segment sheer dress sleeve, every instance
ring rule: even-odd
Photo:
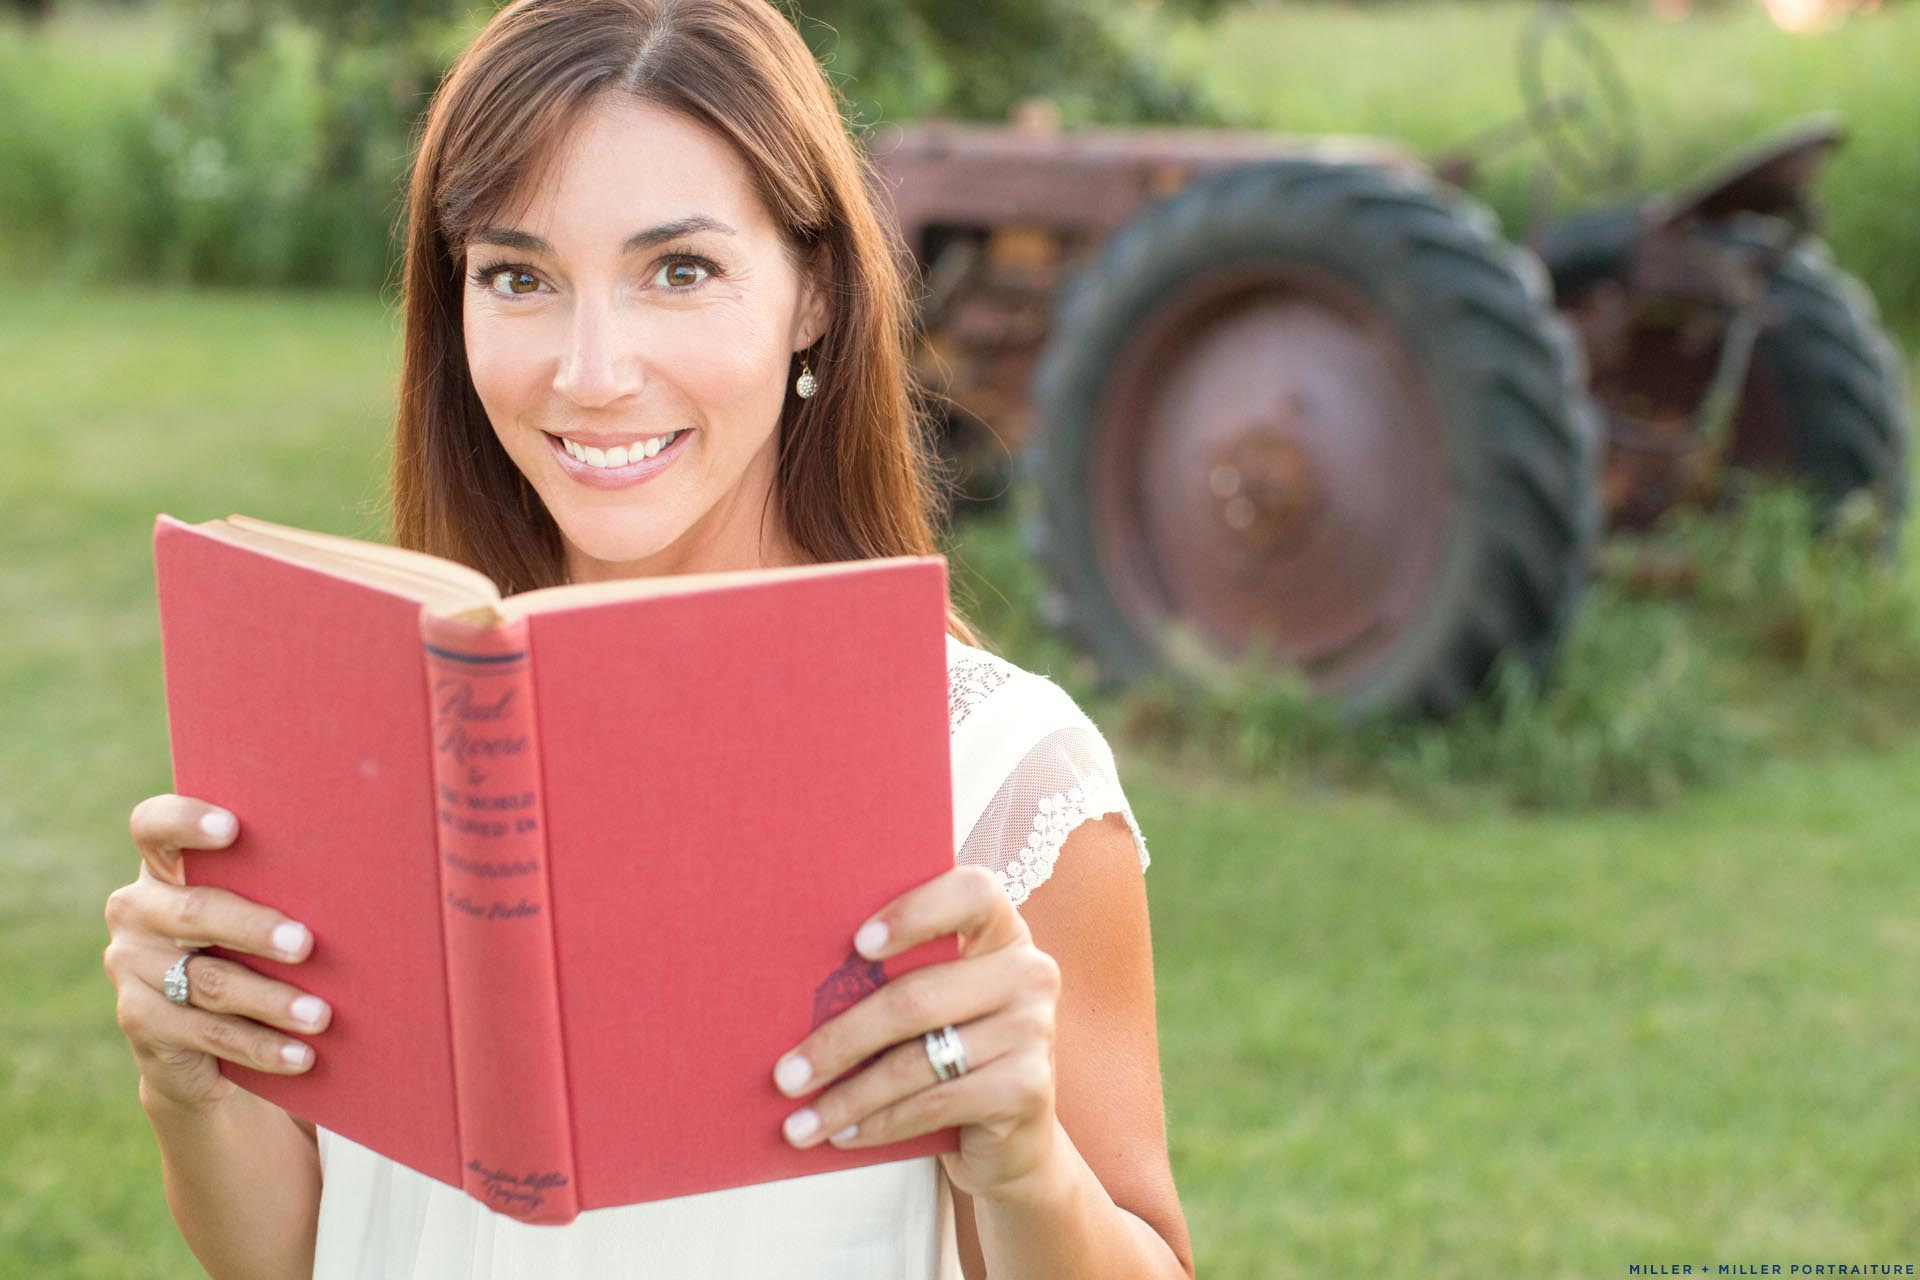
[[[1017,907],[1051,875],[1067,839],[1082,823],[1118,812],[1132,833],[1143,873],[1150,861],[1145,840],[1119,782],[1117,766],[1106,738],[1069,695],[1050,679],[949,638],[949,673],[956,863],[987,867]]]

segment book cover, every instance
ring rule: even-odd
[[[709,575],[684,592],[659,583],[632,598],[583,600],[571,587],[491,626],[424,606],[416,594],[227,540],[162,515],[154,537],[176,791],[232,808],[242,827],[232,847],[186,855],[187,878],[275,906],[314,930],[314,950],[302,965],[233,957],[328,1000],[335,1011],[309,1072],[287,1077],[221,1064],[241,1086],[527,1222],[564,1222],[578,1212],[956,1149],[952,1129],[875,1150],[791,1149],[778,1127],[794,1105],[771,1084],[772,1063],[812,1027],[893,976],[958,953],[948,937],[876,966],[851,953],[851,934],[875,909],[953,864],[946,702],[944,562],[909,556],[769,575]]]

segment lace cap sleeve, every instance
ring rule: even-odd
[[[986,866],[1017,907],[1050,876],[1068,836],[1082,823],[1113,813],[1121,813],[1133,836],[1143,872],[1150,861],[1143,835],[1120,785],[1114,757],[1103,735],[1074,701],[1051,680],[949,638],[950,721],[954,779],[956,864]]]

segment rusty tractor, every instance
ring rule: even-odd
[[[1213,681],[1253,652],[1300,672],[1316,692],[1351,713],[1447,715],[1469,702],[1503,654],[1545,672],[1577,608],[1604,529],[1647,525],[1677,504],[1715,501],[1735,472],[1770,469],[1798,474],[1826,504],[1865,493],[1895,526],[1907,505],[1907,424],[1901,372],[1866,290],[1838,270],[1815,235],[1812,178],[1842,136],[1836,121],[1812,121],[1750,151],[1690,189],[1540,223],[1526,249],[1503,240],[1495,217],[1460,190],[1503,130],[1431,165],[1392,142],[1168,129],[1058,131],[1039,107],[1009,126],[932,123],[890,129],[872,147],[877,172],[923,274],[921,371],[953,406],[944,434],[966,493],[991,498],[1017,456],[1029,540],[1045,566],[1047,611],[1117,683],[1162,670]],[[1574,181],[1617,182],[1635,154],[1622,81],[1580,27],[1545,10],[1522,48],[1527,113],[1517,124]],[[1527,75],[1555,40],[1572,49],[1587,78],[1576,93]]]

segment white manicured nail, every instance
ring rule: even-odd
[[[795,1142],[803,1140],[813,1134],[819,1126],[819,1117],[812,1108],[804,1108],[790,1115],[784,1123],[784,1130],[788,1139]]]
[[[204,815],[200,823],[203,832],[210,838],[223,841],[231,837],[237,828],[237,820],[232,814],[225,811],[217,810]]]
[[[326,1011],[326,1005],[320,998],[310,995],[303,995],[296,998],[291,1002],[290,1011],[295,1021],[307,1027],[317,1027]]]
[[[287,1065],[296,1066],[302,1065],[307,1061],[311,1051],[304,1043],[290,1042],[282,1046],[281,1055],[283,1060]]]
[[[308,931],[304,925],[289,921],[277,925],[272,932],[272,944],[281,954],[290,957],[296,955],[308,939]]]
[[[791,1055],[782,1059],[776,1068],[775,1076],[776,1082],[783,1092],[790,1094],[796,1093],[805,1087],[812,1076],[812,1067],[805,1057],[798,1055]]]
[[[888,927],[884,922],[875,920],[863,925],[856,935],[854,941],[856,949],[864,956],[871,958],[886,945],[889,935]]]

